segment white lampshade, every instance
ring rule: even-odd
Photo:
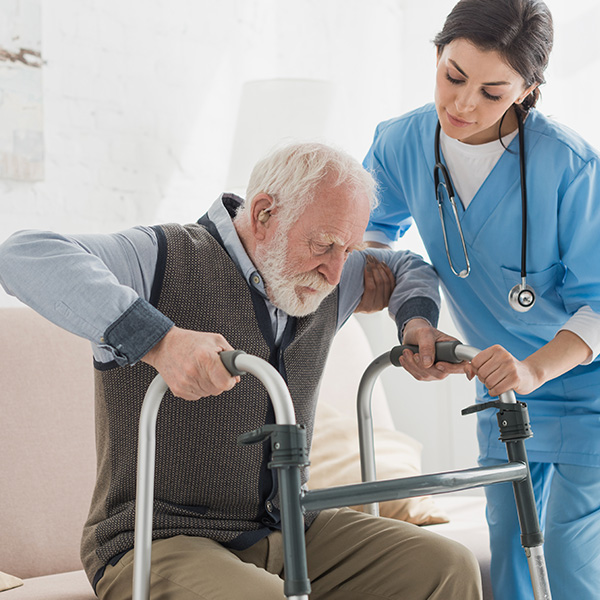
[[[226,183],[226,190],[243,194],[253,167],[271,148],[285,140],[309,140],[321,139],[325,135],[332,103],[333,85],[328,81],[301,79],[273,79],[246,82],[243,86],[229,170]]]

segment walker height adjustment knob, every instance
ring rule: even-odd
[[[278,468],[294,466],[306,466],[310,464],[308,458],[306,430],[304,425],[290,424],[271,424],[238,436],[238,445],[247,445],[264,442],[271,439],[271,460],[268,464],[268,468]]]
[[[489,408],[494,408],[498,409],[497,418],[500,431],[500,441],[505,442],[528,439],[533,436],[530,425],[527,404],[523,402],[519,401],[515,403],[508,403],[497,400],[495,401],[472,405],[462,410],[460,414],[465,415],[485,410]]]

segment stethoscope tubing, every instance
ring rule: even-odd
[[[446,166],[442,163],[440,145],[441,125],[438,119],[436,127],[434,142],[435,163],[433,171],[436,197],[442,228],[444,243],[448,261],[452,272],[460,278],[466,278],[470,273],[471,268],[465,241],[456,205],[455,193],[450,174]],[[511,307],[519,312],[527,312],[535,302],[535,294],[533,290],[526,282],[527,267],[526,263],[527,251],[527,193],[524,130],[523,120],[519,110],[515,109],[518,127],[519,147],[519,164],[521,195],[521,282],[510,290],[508,299]],[[443,196],[440,192],[440,185],[446,189],[460,237],[467,269],[457,271],[452,261],[449,246],[443,212]],[[440,181],[440,172],[444,180]]]
[[[521,243],[521,277],[524,281],[526,277],[526,261],[527,239],[527,195],[526,174],[525,161],[524,132],[523,121],[521,116],[519,110],[515,110],[518,124],[519,148],[520,178],[521,190],[521,199],[522,211],[521,228],[522,232]]]

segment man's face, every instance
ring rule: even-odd
[[[268,296],[275,306],[294,316],[304,316],[316,311],[321,302],[331,293],[339,282],[344,263],[351,252],[361,246],[369,215],[369,203],[367,198],[353,198],[346,186],[331,187],[323,183],[314,200],[297,221],[287,231],[274,222],[264,242],[257,246],[255,258],[257,266],[265,281]],[[275,211],[272,217],[274,221],[278,217]]]

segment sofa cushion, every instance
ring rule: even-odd
[[[18,578],[6,573],[0,572],[0,592],[15,588],[23,585],[23,581],[19,578]]]
[[[357,393],[360,381],[364,372],[374,358],[368,339],[362,326],[355,316],[351,316],[335,336],[322,378],[319,396],[319,405],[325,403],[335,408],[342,414],[351,415],[356,415]],[[394,424],[381,379],[377,379],[374,383],[371,400],[371,407],[374,426],[394,430]],[[393,326],[391,319],[389,324]]]
[[[78,571],[33,578],[24,580],[24,586],[4,592],[0,595],[0,600],[97,600],[88,581],[84,571]]]
[[[310,458],[311,464],[308,485],[310,489],[318,489],[361,482],[359,446],[356,419],[342,414],[325,402],[318,404]],[[377,478],[381,480],[413,476],[421,474],[421,465],[420,461],[421,445],[409,436],[400,432],[374,427],[374,434]],[[421,525],[448,522],[448,517],[429,496],[396,500],[380,503],[380,515]],[[352,507],[362,511],[362,506]]]
[[[0,440],[0,472],[2,476],[2,491],[0,495],[0,564],[3,570],[21,578],[78,570],[81,566],[79,551],[81,533],[87,514],[94,484],[95,463],[93,380],[90,343],[55,326],[27,308],[3,308],[0,312],[0,379],[2,386],[0,397],[0,413],[5,424]]]
[[[358,388],[362,375],[374,358],[368,339],[359,321],[353,315],[344,325],[334,339],[322,381],[316,413],[312,448],[309,487],[314,489],[361,482],[356,410]],[[377,379],[373,388],[371,399],[371,409],[375,435],[377,472],[378,479],[390,479],[417,475],[421,473],[421,444],[409,436],[394,429],[394,424],[381,381]],[[442,523],[447,521],[446,513],[438,507],[432,498],[428,496],[382,503],[379,508],[382,515],[418,524]]]

